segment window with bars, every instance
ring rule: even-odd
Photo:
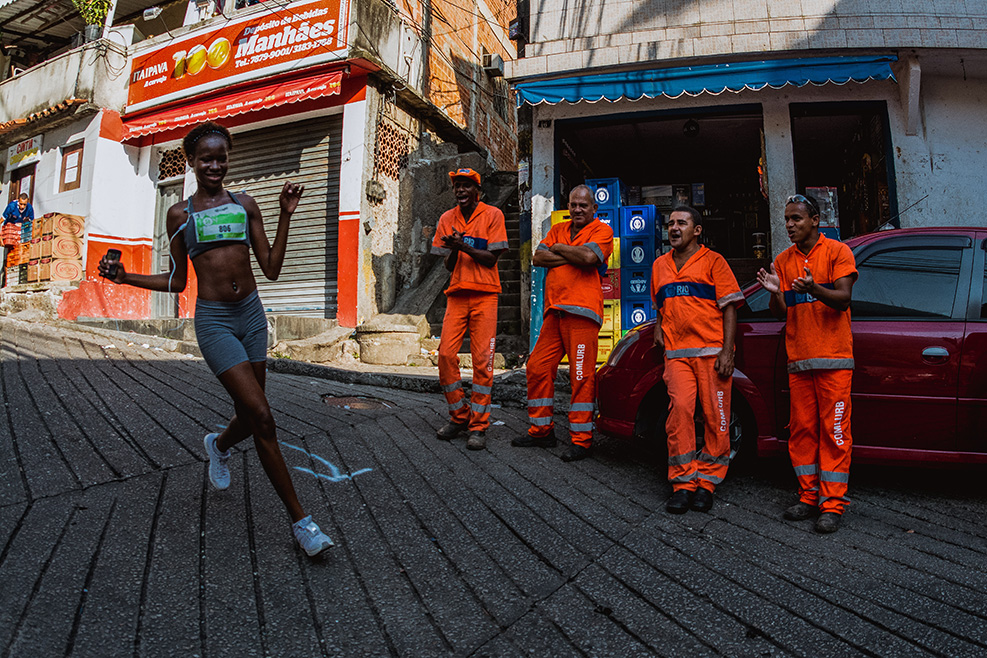
[[[184,176],[186,169],[186,158],[182,147],[172,149],[159,151],[158,175],[157,180],[162,181]]]

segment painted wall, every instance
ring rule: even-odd
[[[18,75],[0,83],[0,122],[21,118],[72,98],[82,98],[94,102],[96,106],[122,110],[126,100],[126,88],[129,71],[126,49],[109,39],[91,42],[46,61]]]
[[[799,51],[808,49],[913,48],[987,48],[987,0],[918,0],[705,0],[699,3],[682,0],[589,0],[577,3],[566,0],[531,0],[525,58],[511,63],[509,77],[524,77],[556,72],[675,59],[768,52]]]

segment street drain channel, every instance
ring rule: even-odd
[[[375,398],[359,396],[336,396],[329,394],[323,394],[321,398],[325,404],[333,407],[337,407],[349,410],[357,409],[362,410],[370,410],[388,408],[392,407],[385,402]]]

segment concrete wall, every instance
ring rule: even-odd
[[[101,40],[86,44],[42,63],[21,74],[0,83],[0,122],[21,118],[72,98],[81,98],[91,101],[99,107],[121,111],[126,101],[126,88],[129,72],[126,50],[118,44],[110,40]]]
[[[556,72],[675,59],[815,49],[952,48],[987,49],[987,0],[710,0],[589,0],[577,3],[566,0],[531,0],[526,57],[511,64],[510,77],[523,77]]]

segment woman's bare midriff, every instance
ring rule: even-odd
[[[227,246],[217,247],[198,255],[192,262],[196,275],[198,288],[197,297],[206,301],[237,302],[245,298],[257,288],[250,260],[250,248],[243,244],[232,244]]]

